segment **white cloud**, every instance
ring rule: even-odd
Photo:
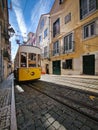
[[[33,9],[32,7],[32,11],[31,15],[32,13],[31,20],[32,21],[30,26],[29,29],[29,30],[33,29],[33,31],[36,31],[37,26],[41,15],[44,14],[49,13],[51,5],[53,5],[51,3],[55,2],[52,0],[39,0],[35,5]]]
[[[13,38],[12,36],[10,40],[11,42],[11,48],[13,49],[11,49],[12,61],[14,59],[17,52],[18,46],[20,45],[17,45],[15,40],[15,36],[13,36]]]
[[[24,36],[25,36],[24,32],[25,34],[27,32],[27,28],[24,20],[23,12],[21,8],[21,6],[19,2],[19,0],[13,0],[13,8],[16,15],[16,19],[17,19],[18,26],[23,37]]]
[[[27,32],[27,28],[25,22],[22,9],[21,8],[21,4],[19,2],[21,1],[17,0],[12,0],[12,3],[13,11],[10,11],[11,17],[10,21],[12,22],[12,25],[16,33],[17,32],[17,35],[18,34],[24,37],[27,35],[25,33]],[[17,52],[18,46],[16,43],[16,38],[18,37],[14,36],[10,39],[11,41],[11,49],[12,47],[11,51],[12,57],[12,61],[14,59]],[[15,14],[16,15],[13,14],[14,12]],[[18,33],[17,31],[19,31]]]

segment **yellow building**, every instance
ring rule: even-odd
[[[50,59],[51,59],[50,63],[50,67],[49,69],[51,74],[60,74],[64,75],[68,74],[72,75],[73,74],[79,74],[94,75],[98,75],[98,8],[98,0],[91,0],[93,1],[87,0],[75,0],[75,2],[72,1],[74,0],[55,0],[54,4],[50,12],[50,16],[51,34],[51,41],[50,45],[51,55]]]

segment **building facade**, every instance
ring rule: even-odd
[[[9,1],[5,0],[0,0],[0,81],[4,80],[9,74],[11,71],[11,43],[9,41],[10,35],[9,37],[8,31],[9,23],[8,8],[8,4],[7,2]]]
[[[35,33],[31,32],[29,32],[28,35],[27,42],[24,44],[29,45],[36,46],[36,37]]]
[[[50,36],[50,15],[48,14],[45,14],[41,15],[38,25],[36,32],[36,45],[40,47],[41,49],[41,54],[42,52],[41,56],[42,62],[41,60],[42,73],[45,74],[45,73],[49,74],[49,57],[50,59],[49,50]]]
[[[98,75],[98,0],[75,0],[75,2],[72,1],[74,0],[55,0],[54,4],[50,12],[50,49],[51,51],[49,69],[51,74],[60,74],[64,75],[69,74],[69,75],[78,74],[95,75]]]

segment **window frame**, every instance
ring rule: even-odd
[[[41,30],[44,26],[44,18],[43,18],[40,23],[40,28]]]
[[[47,27],[44,31],[44,40],[48,35],[48,29]]]
[[[92,37],[96,35],[96,21],[93,21],[83,26],[83,39],[87,39]],[[91,27],[93,24],[94,26],[93,30],[94,30],[92,35],[91,32],[92,32]],[[88,36],[86,36],[86,33],[88,33]],[[89,30],[86,30],[87,29]],[[86,32],[87,31],[89,32]]]
[[[43,42],[42,41],[42,35],[40,35],[39,38],[39,43]]]
[[[86,4],[83,3],[83,0],[80,0],[80,20],[84,19],[86,17],[97,9],[97,0],[92,0],[95,1],[95,3],[93,3],[93,6],[95,6],[92,8],[92,10],[90,10],[90,0],[84,0],[84,2],[86,2]],[[84,8],[84,6],[87,6]],[[85,14],[82,14],[84,12]],[[96,4],[94,5],[94,4]],[[82,11],[82,10],[84,10]],[[84,4],[84,5],[83,5]],[[85,12],[84,11],[85,11]]]
[[[57,41],[53,43],[53,56],[60,54],[59,53],[59,41],[57,39]]]
[[[71,12],[67,14],[64,19],[65,24],[69,23],[71,20]]]
[[[27,67],[27,53],[25,52],[21,52],[20,55],[20,67]]]
[[[71,70],[73,69],[73,59],[67,59],[63,62],[62,63],[62,69],[66,69]]]
[[[63,52],[65,54],[65,53],[70,53],[74,51],[74,35],[73,32],[69,33],[68,35],[64,36],[64,38],[63,38],[63,49],[65,50]],[[71,36],[71,39],[70,39],[70,36]],[[67,41],[65,42],[65,41]],[[65,45],[65,44],[67,44]],[[65,39],[66,38],[66,39]],[[70,44],[71,43],[71,44]],[[71,46],[70,46],[71,45]],[[67,48],[67,49],[66,49]]]
[[[58,36],[56,35],[60,34],[60,18],[58,18],[53,24],[53,37]]]
[[[44,57],[46,58],[48,55],[48,46],[45,46],[44,49]]]

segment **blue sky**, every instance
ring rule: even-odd
[[[10,1],[12,1],[12,10],[9,9],[9,22],[14,29],[15,31],[15,35],[9,40],[11,40],[12,52],[12,58],[13,60],[17,51],[18,45],[17,45],[15,40],[18,39],[22,39],[22,37],[20,36],[26,37],[29,32],[36,32],[36,29],[41,15],[44,14],[49,13],[50,10],[55,0],[10,0],[9,1],[10,4]],[[10,5],[9,6],[10,8]]]

